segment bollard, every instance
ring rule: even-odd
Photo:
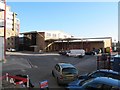
[[[29,88],[29,76],[27,74],[27,88]]]
[[[8,73],[6,73],[6,80],[8,83]]]

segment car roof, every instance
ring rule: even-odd
[[[75,68],[72,64],[68,63],[59,63],[57,64],[63,68]]]
[[[94,82],[108,85],[112,86],[116,86],[120,88],[120,80],[115,79],[107,77],[98,77],[92,80],[94,81]]]
[[[105,69],[101,69],[94,72],[102,72],[107,73],[116,74],[120,75],[120,73],[112,70]]]

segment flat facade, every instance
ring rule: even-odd
[[[84,40],[79,38],[75,38],[72,36],[59,31],[54,31],[54,33],[49,31],[48,33],[48,31],[42,32],[43,31],[39,32],[36,31],[32,32],[21,33],[24,34],[24,40],[23,38],[24,45],[20,45],[23,46],[24,50],[39,52],[40,50],[48,52],[50,52],[62,50],[78,49],[82,49],[81,48],[85,50],[87,52],[92,51],[94,49],[100,49],[104,50],[104,48],[111,47],[111,37],[98,38],[96,39],[98,40],[94,40],[95,38],[92,40],[87,38],[85,39],[84,37]]]
[[[17,17],[17,14],[11,11],[11,9],[8,5],[6,8],[6,48],[13,48],[17,49],[18,47],[19,39],[18,35],[19,37],[20,25],[20,21]],[[0,11],[0,36],[4,36],[4,11]]]

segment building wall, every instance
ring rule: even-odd
[[[0,0],[0,10],[4,10],[4,2],[3,2]]]
[[[92,48],[98,49],[102,48],[103,50],[104,46],[104,42],[102,41],[100,41],[96,42],[98,41],[92,42],[94,41],[91,41],[87,42],[63,42],[55,43],[56,47],[55,45],[56,49],[53,48],[54,51],[66,50],[75,49],[83,49],[87,52],[91,51],[94,49]]]
[[[52,39],[58,39],[71,38],[72,36],[61,31],[45,31],[45,40]]]
[[[36,42],[37,48],[36,46],[37,50],[35,51],[38,51],[43,50],[44,52],[45,46],[45,33],[43,32],[38,32],[36,38]]]
[[[112,39],[104,39],[104,48],[108,47],[112,47]]]
[[[84,40],[85,41],[77,40],[74,41],[73,39],[72,41],[68,39],[71,37],[71,35],[66,36],[67,39],[65,41],[64,38],[65,39],[64,35],[66,35],[66,34],[58,32],[57,30],[55,33],[51,32],[52,33],[48,32],[50,33],[46,32],[39,32],[35,31],[35,32],[32,33],[36,33],[36,44],[34,48],[35,49],[33,50],[38,52],[39,50],[48,51],[56,51],[63,50],[78,49],[83,49],[87,52],[92,51],[94,49],[100,49],[104,50],[104,48],[112,46],[111,45],[111,38],[109,39],[104,39],[103,37],[103,40],[97,40],[99,41],[94,40],[90,41],[92,40],[86,40],[88,41]],[[24,35],[30,40],[26,41],[28,45],[30,43],[31,43],[32,40],[31,39],[32,32],[27,32],[29,33],[24,33]],[[55,35],[56,37],[54,38]],[[56,35],[54,34],[56,33]],[[63,41],[62,39],[63,38]]]
[[[19,39],[18,39],[20,27],[20,21],[17,17],[16,13],[12,12],[11,13],[11,8],[12,7],[8,6],[6,8],[6,48],[16,48],[17,50],[18,47]],[[4,26],[4,12],[2,12],[4,11],[0,12],[0,26]],[[0,27],[0,36],[4,36],[4,27]]]

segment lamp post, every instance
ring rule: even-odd
[[[4,10],[5,8],[4,13],[4,62],[6,62],[6,0],[4,0]]]

